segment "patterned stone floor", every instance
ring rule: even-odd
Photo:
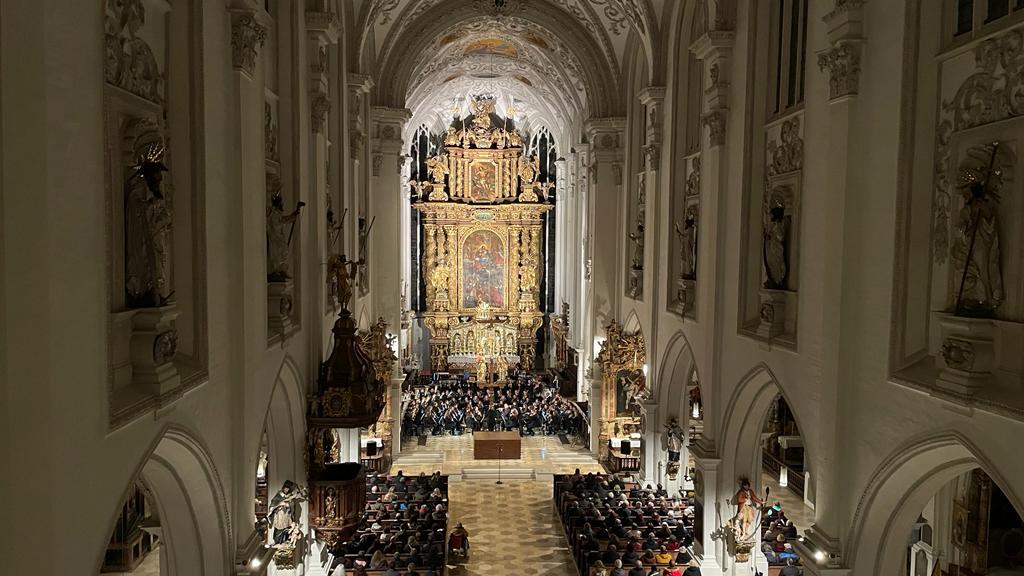
[[[465,468],[495,468],[498,464],[498,460],[473,460],[473,439],[471,433],[459,436],[428,437],[426,446],[418,446],[415,439],[410,439],[403,443],[402,452],[392,465],[392,473],[400,469],[406,474],[430,473],[439,470],[444,474],[460,474]],[[501,464],[504,469],[529,468],[538,473],[571,473],[578,467],[583,472],[603,472],[603,468],[598,464],[591,453],[581,448],[562,444],[556,436],[530,436],[522,438],[522,458],[517,460],[503,460]]]
[[[801,498],[787,488],[779,488],[778,481],[766,473],[762,473],[762,487],[767,486],[771,488],[769,499],[769,505],[775,501],[780,501],[787,516],[801,532],[809,528],[813,524],[814,518],[814,511],[810,507],[806,506]]]
[[[552,501],[552,485],[550,481],[512,480],[498,486],[493,480],[468,480],[450,484],[451,525],[461,520],[470,533],[471,551],[469,561],[463,566],[449,566],[448,574],[454,576],[490,576],[512,574],[519,576],[576,576],[576,571]]]

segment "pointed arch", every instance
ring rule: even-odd
[[[736,476],[744,475],[749,477],[753,485],[760,490],[760,477],[754,473],[761,470],[760,437],[772,402],[781,395],[791,410],[804,442],[808,461],[815,461],[812,457],[816,452],[816,439],[812,429],[805,426],[807,420],[804,403],[787,391],[764,362],[753,367],[739,382],[725,406],[721,428],[723,460],[734,463]]]
[[[688,386],[694,373],[698,373],[693,350],[684,333],[680,330],[671,336],[659,368],[655,384],[658,400],[659,412],[662,422],[667,422],[670,417],[674,416],[679,418],[680,422],[687,422],[689,417],[688,404]]]
[[[175,424],[166,426],[122,490],[126,498],[136,481],[141,481],[152,495],[158,514],[169,573],[202,576],[217,576],[230,573],[233,560],[230,553],[231,527],[226,498],[221,480],[209,451],[196,434],[183,426]],[[99,572],[107,542],[121,510],[117,506],[108,522],[108,530],[97,547],[100,552],[95,561],[95,573]]]
[[[302,450],[305,434],[305,399],[300,372],[296,363],[290,355],[286,354],[278,371],[268,404],[265,416],[263,429],[267,435],[268,447],[271,457],[269,463],[268,477],[271,486],[278,486],[285,480],[295,480],[305,475]],[[258,457],[259,444],[257,440],[256,453]]]
[[[958,475],[979,467],[996,483],[1020,515],[1023,509],[1021,498],[1007,478],[1021,478],[1021,465],[1008,459],[990,459],[979,446],[959,430],[943,430],[910,438],[894,450],[876,469],[859,501],[853,517],[847,549],[844,554],[855,573],[896,574],[904,559],[907,538],[920,512],[940,489]]]

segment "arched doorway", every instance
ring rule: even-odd
[[[226,502],[216,468],[205,447],[186,430],[171,426],[164,432],[126,491],[125,504],[117,510],[111,531],[111,543],[150,543],[150,549],[160,555],[156,574],[213,576],[228,573],[231,567],[231,556],[229,552],[229,528]],[[142,554],[141,561],[119,572],[131,574],[143,563],[150,568],[155,559]],[[106,560],[112,559],[111,550],[109,546],[104,554]],[[102,567],[108,562],[102,562],[99,571],[108,571]]]

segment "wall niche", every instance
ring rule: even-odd
[[[201,90],[192,79],[195,44],[201,22],[201,6],[182,0],[171,3],[161,0],[107,0],[104,4],[104,129],[107,195],[109,336],[108,357],[111,426],[119,426],[150,409],[166,406],[190,387],[206,380],[206,325],[203,197],[199,158],[198,112]]]
[[[1018,48],[1024,40],[1021,27],[998,32],[932,59],[941,25],[939,16],[921,10],[918,23],[921,60],[917,64],[917,85],[938,85],[941,93],[913,95],[914,130],[904,130],[903,155],[910,157],[900,178],[911,184],[900,187],[893,315],[890,366],[894,381],[958,403],[985,408],[1015,418],[1024,418],[1024,399],[1018,393],[1024,377],[1024,264],[1018,256],[1024,249],[1024,183],[1019,175],[1020,136],[1024,133],[1024,111],[1015,96],[1024,88],[1024,57]]]

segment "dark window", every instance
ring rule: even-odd
[[[957,0],[956,27],[955,35],[959,35],[970,32],[973,28],[973,20],[974,0]]]
[[[987,14],[986,23],[999,19],[1009,14],[1010,4],[1009,0],[989,0]]]

